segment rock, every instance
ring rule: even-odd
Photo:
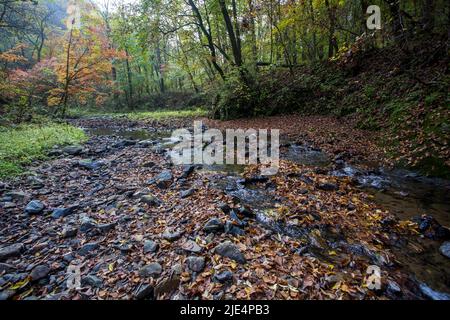
[[[180,263],[176,263],[178,264],[173,265],[171,269],[172,273],[176,275],[181,275],[183,271],[183,268],[181,264]]]
[[[245,231],[240,228],[236,226],[230,221],[226,221],[224,228],[224,232],[231,235],[240,236],[245,235]]]
[[[105,162],[101,161],[96,161],[89,159],[84,159],[86,160],[81,160],[77,162],[78,166],[79,166],[85,169],[92,170],[97,170],[104,166],[105,166]]]
[[[162,201],[152,195],[146,194],[148,195],[144,195],[140,198],[140,202],[150,205],[160,205]]]
[[[34,176],[29,176],[27,179],[27,183],[34,189],[39,189],[44,187],[44,181]]]
[[[144,244],[144,247],[143,252],[146,253],[152,253],[157,251],[159,247],[158,243],[152,240],[146,240]]]
[[[182,174],[180,178],[184,179],[188,177],[195,169],[195,165],[186,165],[183,167],[183,171]]]
[[[151,140],[142,140],[138,142],[138,146],[142,147],[144,148],[149,147],[155,144],[155,142]]]
[[[445,242],[441,245],[439,249],[440,253],[448,258],[450,258],[450,241],[447,241]]]
[[[225,271],[224,271],[217,273],[213,276],[213,281],[220,282],[218,283],[223,283],[228,282],[233,280],[233,274],[231,271],[227,270]]]
[[[241,207],[238,209],[238,213],[242,216],[249,217],[255,217],[255,213],[249,208],[245,207]]]
[[[153,286],[152,286],[148,284],[140,284],[135,290],[133,293],[133,298],[137,300],[141,300],[147,298],[153,298],[154,289]]]
[[[0,251],[0,261],[3,261],[11,257],[14,257],[19,256],[24,249],[24,245],[21,243],[17,243],[1,248]]]
[[[145,163],[144,162],[143,167],[150,168],[155,166],[156,165],[155,162],[151,161]]]
[[[420,289],[423,294],[428,298],[432,300],[450,300],[450,294],[435,291],[423,283],[422,282],[419,286]]]
[[[174,231],[170,231],[172,230],[168,228],[169,229],[166,229],[162,235],[163,238],[167,240],[172,242],[177,240],[182,236],[183,232],[178,230]]]
[[[5,289],[7,290],[0,291],[0,301],[8,300],[9,299],[15,295],[16,291],[15,290]]]
[[[81,278],[81,284],[83,287],[87,286],[95,288],[100,288],[103,286],[103,282],[101,279],[94,275],[86,275]]]
[[[78,230],[77,228],[68,226],[69,227],[65,227],[62,232],[61,235],[62,238],[70,238],[76,236],[78,232]]]
[[[139,270],[139,275],[142,277],[152,277],[157,278],[162,272],[162,268],[160,264],[155,262],[156,263],[151,263],[143,267]]]
[[[97,226],[90,218],[86,217],[85,216],[82,220],[82,222],[79,229],[81,231],[79,232],[85,233],[91,230],[96,228]]]
[[[22,201],[29,196],[25,193],[20,191],[10,191],[12,192],[8,192],[4,195],[9,197],[13,200],[18,201]]]
[[[41,201],[37,200],[33,200],[29,202],[25,208],[25,213],[32,215],[42,213],[45,207],[43,203]]]
[[[243,264],[246,263],[246,259],[239,249],[236,245],[229,241],[225,241],[214,248],[214,252],[224,257],[227,257],[238,262]]]
[[[30,274],[31,280],[34,281],[38,281],[44,278],[49,274],[50,270],[49,266],[45,265],[39,265],[35,267],[34,267]]]
[[[170,170],[164,170],[153,179],[149,181],[150,184],[155,183],[160,189],[164,189],[168,188],[171,184],[173,179],[173,176]]]
[[[231,210],[230,206],[228,204],[224,203],[219,203],[218,208],[219,206],[219,209],[223,211],[226,214],[228,214]]]
[[[422,216],[414,218],[413,217],[413,221],[417,223],[420,231],[425,237],[435,240],[446,240],[450,239],[450,231],[448,228],[444,227],[433,217],[429,215],[422,215]]]
[[[401,289],[399,285],[395,282],[390,280],[388,280],[387,289],[388,292],[394,295],[396,295],[400,294],[402,290]]]
[[[93,226],[95,227],[99,230],[104,233],[108,232],[112,230],[117,226],[117,222],[110,222],[112,223],[108,223],[95,225]]]
[[[188,240],[182,244],[182,246],[183,250],[194,253],[199,253],[203,250],[202,249],[196,242],[191,240]]]
[[[64,254],[62,258],[65,262],[69,263],[73,261],[75,259],[74,255],[70,252],[65,254]]]
[[[171,293],[178,288],[180,281],[180,277],[176,276],[175,276],[164,279],[163,279],[155,286],[154,295],[155,297],[159,297],[161,295],[165,294],[169,294]]]
[[[189,188],[191,189],[185,190],[180,192],[180,197],[182,198],[186,198],[192,195],[193,193],[194,195],[195,189],[193,188]]]
[[[204,257],[189,256],[186,260],[186,262],[188,266],[189,269],[195,272],[201,272],[204,268],[205,264],[205,260]]]
[[[13,265],[5,263],[0,263],[0,274],[7,273],[11,272],[11,271],[15,270],[15,267]]]
[[[99,244],[97,243],[88,243],[84,245],[78,250],[78,254],[83,255],[87,255],[91,253],[99,248]]]
[[[59,219],[57,218],[65,217],[74,213],[77,207],[75,206],[71,206],[73,207],[63,208],[59,208],[55,209],[52,213],[52,218]]]
[[[220,219],[216,218],[212,218],[204,225],[203,230],[208,233],[215,232],[221,232],[224,230],[224,226]]]
[[[122,244],[117,247],[121,252],[125,254],[131,252],[133,247],[133,245],[129,243],[125,243],[123,244]]]
[[[83,150],[81,146],[67,146],[62,149],[62,152],[71,155],[77,155],[81,154]]]
[[[328,183],[322,183],[317,186],[319,190],[320,189],[326,191],[333,191],[338,189],[338,186],[336,184]]]

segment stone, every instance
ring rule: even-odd
[[[188,240],[182,244],[182,249],[189,252],[194,253],[198,253],[202,252],[202,248],[194,241],[190,240]]]
[[[230,206],[228,204],[224,203],[219,203],[219,205],[218,206],[221,211],[222,211],[226,214],[228,214],[231,210]]]
[[[52,218],[59,219],[57,218],[65,217],[74,213],[76,208],[76,206],[71,206],[73,207],[63,208],[56,208],[52,213]]]
[[[221,232],[224,230],[224,226],[220,219],[216,218],[212,218],[204,225],[203,230],[208,233],[215,232]]]
[[[157,205],[161,204],[161,201],[157,198],[152,195],[147,194],[145,195],[144,195],[140,198],[140,202],[143,203],[150,205]]]
[[[85,216],[82,220],[82,222],[79,229],[81,231],[79,232],[85,233],[91,230],[96,228],[97,226],[90,218],[86,217]]]
[[[183,171],[182,174],[180,178],[184,179],[188,177],[195,169],[195,165],[186,165],[183,167]]]
[[[422,293],[428,298],[432,300],[450,300],[450,294],[445,293],[436,291],[432,289],[423,283],[419,284],[419,286]]]
[[[139,270],[139,275],[142,277],[155,277],[153,278],[159,277],[159,276],[162,272],[162,268],[160,264],[155,262],[156,263],[151,263],[143,267]]]
[[[448,258],[450,258],[450,241],[446,241],[440,246],[439,250],[441,254]]]
[[[77,155],[81,154],[83,150],[81,146],[67,146],[62,149],[62,152],[71,155]]]
[[[61,233],[61,237],[64,238],[69,238],[77,236],[78,230],[77,228],[68,226],[69,227],[65,227]]]
[[[167,240],[172,242],[177,240],[182,236],[183,232],[178,230],[174,231],[170,231],[172,230],[168,228],[163,232],[162,237]]]
[[[137,300],[141,300],[147,298],[152,298],[153,296],[154,290],[153,286],[152,286],[148,284],[140,284],[135,290],[133,293],[133,298]]]
[[[89,159],[84,159],[86,160],[81,160],[77,162],[78,166],[79,166],[85,169],[92,170],[97,170],[106,165],[104,161],[96,161]]]
[[[112,230],[117,226],[117,222],[110,222],[112,223],[107,223],[95,225],[93,226],[95,227],[99,230],[104,233],[108,232]]]
[[[146,240],[144,243],[144,247],[143,252],[146,253],[152,253],[157,251],[159,247],[158,243],[152,240]]]
[[[0,261],[3,261],[11,257],[15,257],[19,256],[24,249],[24,245],[21,243],[17,243],[1,248],[0,251]]]
[[[15,268],[13,265],[5,263],[0,263],[0,274],[12,272],[12,271],[16,269]]]
[[[12,192],[8,192],[4,195],[11,198],[11,200],[18,201],[22,201],[28,197],[28,194],[25,193],[20,191],[10,191]]]
[[[242,264],[246,263],[246,259],[245,257],[239,249],[238,246],[229,241],[225,241],[214,248],[214,252],[224,257],[227,257],[237,262]]]
[[[183,271],[183,268],[181,264],[180,263],[176,263],[178,264],[173,265],[171,269],[172,273],[176,275],[181,275]]]
[[[185,190],[180,192],[180,197],[183,199],[188,197],[195,193],[195,189],[193,188],[189,188],[191,189]]]
[[[388,280],[387,289],[388,292],[395,295],[400,294],[402,290],[401,289],[399,285],[394,281],[390,280]]]
[[[227,270],[215,274],[213,277],[213,281],[215,281],[221,283],[225,283],[233,280],[233,274],[231,271]]]
[[[35,267],[34,267],[30,274],[30,277],[32,281],[38,281],[44,278],[46,278],[50,271],[50,270],[49,266],[45,265],[39,265]]]
[[[25,208],[25,213],[32,215],[38,214],[42,213],[45,207],[45,206],[41,201],[37,200],[33,200],[29,202]]]
[[[205,264],[205,260],[204,257],[190,256],[186,259],[186,262],[188,266],[189,269],[195,272],[201,272],[204,268]]]
[[[164,170],[153,179],[153,182],[161,189],[165,189],[169,187],[171,185],[173,178],[172,172],[169,170]]]
[[[100,288],[103,286],[103,282],[101,279],[94,275],[86,275],[81,278],[81,285],[84,286],[82,287],[87,286],[95,288]]]
[[[245,235],[245,231],[240,228],[232,223],[231,221],[226,221],[224,228],[224,232],[231,235],[240,236]]]
[[[78,251],[79,254],[85,256],[83,255],[87,255],[91,253],[99,248],[99,244],[97,243],[86,243],[88,244],[84,244]]]
[[[338,189],[338,186],[336,184],[328,183],[322,183],[317,186],[317,187],[322,190],[327,191],[333,191]]]

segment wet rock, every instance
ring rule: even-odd
[[[168,228],[163,232],[162,237],[167,240],[172,242],[177,240],[182,236],[183,232],[178,230],[172,231],[172,230]]]
[[[208,233],[215,232],[221,232],[224,230],[224,226],[220,219],[216,218],[212,218],[204,225],[203,230]]]
[[[27,179],[27,183],[34,189],[39,189],[44,187],[44,183],[42,179],[40,179],[37,177],[33,176],[29,176]]]
[[[155,278],[159,276],[162,272],[162,268],[160,264],[155,262],[156,263],[151,263],[143,267],[139,270],[139,275],[142,277],[153,277]]]
[[[254,213],[250,208],[246,207],[241,207],[238,209],[238,213],[242,216],[249,217],[254,217],[255,215]]]
[[[394,281],[389,280],[387,286],[387,291],[392,294],[395,295],[399,295],[401,292],[402,291],[399,285]]]
[[[83,287],[87,286],[95,288],[100,288],[103,286],[103,282],[101,279],[94,275],[86,275],[81,278],[81,284]]]
[[[195,193],[195,189],[193,188],[189,188],[191,189],[185,190],[180,192],[180,197],[182,198],[186,198],[190,196]]]
[[[172,273],[176,275],[181,275],[183,271],[183,268],[181,264],[180,263],[176,263],[178,264],[173,265],[171,269]]]
[[[15,295],[16,291],[15,290],[5,289],[7,290],[0,291],[0,301],[2,301],[7,300],[11,298]]]
[[[432,300],[450,300],[450,294],[439,292],[432,289],[425,284],[423,283],[422,282],[419,286],[420,289],[423,294],[428,298]]]
[[[147,298],[153,298],[154,289],[152,285],[146,284],[140,284],[135,290],[133,293],[133,298],[137,300],[141,300]]]
[[[81,146],[67,146],[62,149],[62,152],[71,155],[80,155],[82,153],[83,149]]]
[[[25,208],[25,213],[30,214],[28,215],[33,215],[42,213],[45,207],[45,206],[41,201],[37,200],[33,200],[29,202]]]
[[[79,229],[81,231],[79,232],[85,233],[90,231],[91,230],[95,229],[97,226],[90,218],[86,217],[85,216],[82,220],[82,222]]]
[[[227,270],[215,274],[213,277],[213,281],[219,282],[220,283],[224,283],[229,282],[233,280],[233,274],[231,271]]]
[[[74,213],[77,207],[75,206],[71,206],[73,207],[63,208],[56,208],[52,213],[52,218],[59,219],[57,218],[65,217]]]
[[[182,248],[183,250],[194,253],[199,253],[203,250],[202,249],[196,242],[191,240],[187,240],[187,241],[183,243]]]
[[[15,257],[19,256],[24,249],[24,245],[21,243],[17,243],[1,248],[0,251],[0,261],[3,261],[11,257]]]
[[[125,244],[122,244],[116,247],[121,251],[121,252],[125,254],[131,252],[133,247],[133,245],[128,243],[123,243]]]
[[[11,200],[18,201],[22,201],[26,199],[29,195],[24,192],[18,191],[10,191],[12,192],[8,192],[4,195],[11,198]]]
[[[144,148],[149,147],[155,144],[155,142],[151,140],[142,140],[138,142],[138,146],[142,147]]]
[[[84,245],[78,250],[78,254],[83,255],[83,256],[86,255],[91,254],[91,253],[99,248],[99,244],[97,243],[88,243]]]
[[[48,265],[39,265],[35,267],[34,267],[30,274],[31,280],[34,281],[38,281],[44,278],[46,278],[50,271],[50,269]]]
[[[188,266],[189,269],[195,272],[201,272],[204,268],[205,264],[205,260],[204,257],[189,256],[186,260],[186,262]]]
[[[64,254],[62,258],[65,262],[69,263],[73,261],[75,259],[74,255],[70,252],[65,254]]]
[[[140,202],[143,203],[150,205],[160,205],[162,201],[152,195],[148,194],[147,195],[143,195],[140,199]]]
[[[447,241],[445,242],[441,245],[439,249],[440,253],[448,258],[450,258],[450,241]]]
[[[61,233],[61,237],[64,238],[68,238],[75,237],[77,234],[78,233],[78,229],[74,227],[66,226]]]
[[[331,191],[338,190],[338,186],[336,184],[328,183],[322,183],[318,185],[317,188],[321,190],[327,191]]]
[[[229,241],[225,241],[214,248],[214,252],[222,256],[227,257],[238,262],[243,264],[247,262],[245,257],[239,249],[238,246]]]
[[[158,243],[152,240],[146,240],[144,244],[143,252],[146,253],[152,253],[157,251],[159,247]]]

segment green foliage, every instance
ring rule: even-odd
[[[63,145],[80,143],[87,138],[81,129],[65,124],[50,123],[45,125],[23,125],[13,128],[0,128],[0,178],[4,178],[8,176],[19,174],[22,170],[22,166],[28,164],[33,160],[38,159],[42,159],[46,157],[46,152],[55,145]]]

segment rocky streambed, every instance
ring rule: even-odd
[[[81,146],[57,147],[50,152],[51,160],[35,163],[23,177],[0,183],[0,298],[5,299],[346,299],[448,299],[450,292],[449,223],[449,181],[425,178],[413,172],[364,167],[348,162],[345,154],[329,155],[299,140],[282,140],[280,172],[275,176],[261,177],[256,166],[220,165],[173,166],[167,152],[173,144],[169,136],[173,129],[190,126],[191,121],[143,122],[106,118],[76,120],[90,135],[89,141]],[[379,266],[381,286],[375,289],[367,288],[368,266]],[[72,285],[73,278],[80,281]]]

